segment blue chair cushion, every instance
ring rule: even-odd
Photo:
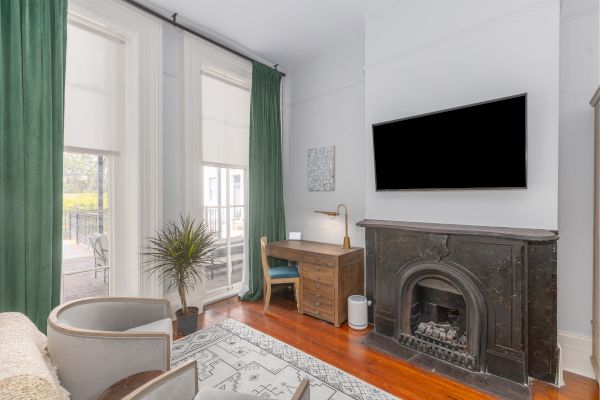
[[[290,278],[295,278],[299,277],[299,273],[296,266],[286,266],[282,267],[274,267],[269,269],[269,274],[271,279]]]

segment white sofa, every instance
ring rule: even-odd
[[[63,386],[70,392],[72,400],[96,400],[108,387],[122,379],[139,372],[150,370],[170,370],[170,362],[171,336],[169,332],[153,329],[129,332],[127,330],[169,318],[170,309],[169,300],[160,299],[108,297],[100,297],[75,300],[64,304],[53,310],[48,319],[48,351],[53,362],[57,365],[59,377]],[[172,329],[169,319],[168,326]]]

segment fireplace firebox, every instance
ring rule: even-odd
[[[411,302],[407,304],[411,310],[405,313],[410,317],[410,328],[407,332],[401,331],[398,336],[398,341],[408,346],[431,354],[441,359],[469,369],[478,368],[477,356],[468,345],[468,338],[474,336],[469,331],[469,327],[467,323],[467,310],[466,303],[462,294],[453,284],[439,278],[425,278],[416,283],[412,290]]]
[[[502,392],[504,379],[525,387],[530,377],[556,384],[558,365],[556,310],[556,243],[558,236],[555,232],[543,230],[502,228],[366,220],[357,224],[366,228],[366,292],[373,305],[369,311],[369,319],[374,325],[374,330],[366,339],[366,343],[438,371],[449,371],[449,375],[495,393]]]

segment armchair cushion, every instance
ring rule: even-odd
[[[173,327],[172,322],[170,318],[163,318],[165,319],[158,320],[147,324],[141,325],[125,330],[125,332],[155,332],[166,333],[170,336],[172,341],[173,333]]]
[[[272,279],[289,278],[295,278],[299,277],[298,269],[294,266],[286,266],[282,267],[274,267],[269,269],[269,274]]]

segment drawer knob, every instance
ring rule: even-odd
[[[315,301],[315,306],[317,306],[317,307],[321,305],[321,304],[318,300],[316,303]]]
[[[320,288],[321,286],[321,285],[317,283],[316,286],[316,288]]]
[[[317,309],[316,314],[319,315],[320,313],[319,309],[318,311]]]
[[[321,296],[318,292],[316,295],[317,298],[320,298]]]

